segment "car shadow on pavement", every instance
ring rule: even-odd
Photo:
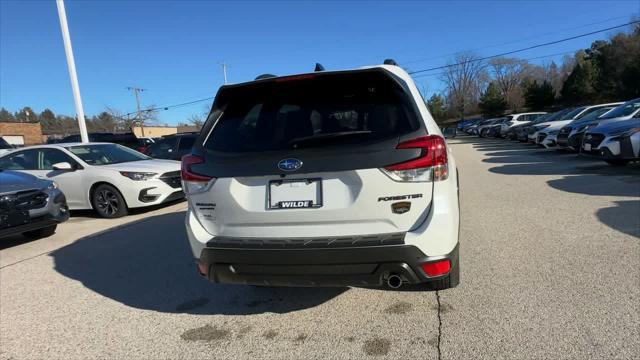
[[[132,208],[128,209],[128,216],[142,214],[157,210],[166,207],[181,203],[187,201],[184,198],[155,205],[142,207],[138,208]],[[69,215],[73,218],[76,217],[92,218],[103,219],[98,213],[90,209],[85,210],[71,210]]]
[[[640,239],[640,200],[630,200],[628,201],[616,201],[616,206],[606,208],[602,208],[597,211],[596,215],[601,222],[614,229],[621,232],[635,237]],[[635,216],[628,216],[631,214],[635,214]]]
[[[184,212],[179,212],[155,216],[81,239],[49,254],[54,260],[56,271],[67,277],[78,281],[92,291],[131,307],[170,313],[250,315],[269,312],[284,313],[310,308],[331,300],[349,288],[263,288],[246,286],[213,284],[198,275],[184,228]]]
[[[614,167],[600,160],[582,156],[572,152],[538,148],[529,145],[490,139],[468,138],[465,142],[470,143],[478,150],[485,152],[486,159],[482,162],[503,165],[490,168],[490,172],[506,175],[561,175],[561,178],[548,180],[547,184],[553,188],[565,192],[576,193],[593,196],[640,197],[640,164],[630,164],[624,167]],[[595,215],[604,224],[616,230],[629,235],[640,237],[640,201],[616,201],[615,206],[598,209]]]

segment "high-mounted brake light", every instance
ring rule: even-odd
[[[289,76],[279,77],[275,79],[275,82],[284,82],[302,80],[314,78],[317,76],[313,74],[305,74],[303,75],[295,75]]]
[[[436,135],[428,135],[400,143],[395,149],[421,149],[421,154],[416,158],[400,163],[387,166],[382,170],[393,179],[397,181],[409,181],[413,182],[426,181],[439,181],[448,179],[448,161],[445,139]]]

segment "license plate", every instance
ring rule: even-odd
[[[2,227],[10,227],[22,225],[30,222],[30,217],[28,211],[15,211],[1,216],[3,217],[2,222],[4,223]]]
[[[308,179],[274,180],[269,182],[268,194],[268,209],[290,209],[313,208],[318,208],[322,206],[322,180],[318,178],[313,179]]]
[[[586,143],[583,146],[584,150],[587,151],[591,151],[592,146],[590,145],[592,144]]]

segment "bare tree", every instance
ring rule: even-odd
[[[511,58],[498,57],[490,60],[491,71],[495,82],[507,103],[511,109],[516,110],[524,104],[521,85],[527,71],[528,64],[526,60]]]
[[[201,128],[204,124],[207,118],[210,111],[210,105],[205,105],[202,109],[200,113],[191,115],[187,120],[188,124],[190,124],[199,128]]]
[[[456,56],[453,61],[448,64],[441,78],[446,85],[448,98],[447,102],[452,108],[454,114],[459,114],[462,118],[466,112],[477,106],[478,100],[484,86],[488,80],[488,76],[485,64],[479,60],[479,57],[471,53],[461,53]]]
[[[115,132],[130,132],[134,126],[140,126],[141,124],[136,113],[124,113],[112,107],[107,107],[105,112],[115,119],[117,123]],[[142,119],[142,123],[146,126],[153,126],[153,123],[158,121],[158,109],[154,106],[150,106],[149,108],[141,110],[140,118]]]
[[[195,114],[193,115],[191,115],[187,120],[188,124],[196,127],[201,128],[204,123],[204,119],[203,116]]]

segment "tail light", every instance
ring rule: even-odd
[[[429,135],[406,141],[399,144],[395,149],[421,149],[421,153],[419,157],[400,163],[388,166],[382,169],[388,176],[397,181],[410,182],[441,181],[448,179],[448,163],[446,145],[444,138],[436,135]]]
[[[451,267],[451,262],[447,259],[441,261],[426,263],[422,264],[421,266],[426,275],[430,277],[438,276],[443,275],[449,272]]]
[[[189,154],[182,157],[181,170],[181,177],[184,191],[188,194],[198,193],[206,190],[212,180],[216,179],[210,176],[194,172],[191,165],[202,164],[206,161],[203,157],[197,155]]]

